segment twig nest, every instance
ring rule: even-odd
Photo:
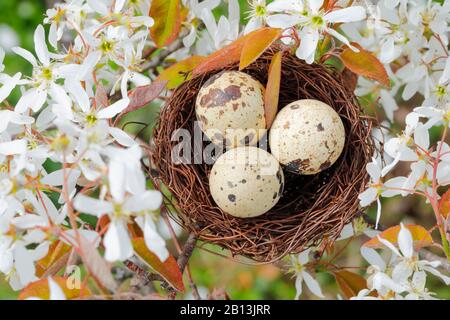
[[[310,99],[318,100],[328,105],[339,115],[345,130],[345,142],[341,156],[331,167],[315,175],[301,175],[291,172],[283,165],[285,189],[275,206],[263,215],[243,219],[229,214],[217,204],[213,196],[209,180],[214,164],[201,161],[175,164],[172,157],[173,150],[179,145],[179,141],[172,141],[173,134],[179,130],[188,131],[192,137],[197,133],[195,106],[201,90],[209,79],[222,76],[224,71],[238,71],[238,63],[193,77],[175,90],[161,112],[160,118],[154,132],[155,147],[151,155],[156,170],[155,185],[162,182],[174,196],[167,200],[170,208],[175,208],[177,213],[171,212],[173,218],[185,228],[198,236],[200,240],[221,246],[233,255],[242,255],[260,262],[273,262],[288,254],[300,252],[323,241],[331,241],[338,237],[343,227],[357,215],[359,208],[358,194],[364,191],[369,180],[365,167],[371,160],[374,150],[371,135],[371,123],[364,115],[353,93],[346,84],[341,74],[332,68],[316,64],[308,65],[286,51],[282,58],[282,72],[278,113],[286,106],[299,100]],[[274,53],[278,51],[272,48],[266,51],[259,59],[243,71],[261,84],[267,84],[270,64]],[[197,145],[205,149],[211,147],[211,141],[193,142],[186,158],[197,159],[201,153]],[[239,195],[227,191],[223,193],[226,202],[230,194]],[[235,177],[234,184],[243,178]],[[273,192],[270,201],[275,196],[275,186]],[[232,170],[227,170],[227,175],[231,175]]]
[[[282,194],[284,187],[284,174],[277,160],[269,153],[259,148],[253,147],[238,147],[223,154],[215,163],[210,174],[209,185],[212,197],[218,206],[225,212],[239,218],[249,218],[259,216],[267,212],[275,206]]]
[[[211,141],[218,145],[222,144],[233,147],[251,145],[255,145],[265,132],[266,123],[264,115],[264,88],[261,83],[246,73],[234,71],[229,71],[215,75],[208,79],[199,91],[196,102],[196,114],[202,130]]]
[[[279,162],[286,166],[286,169],[292,172],[307,175],[314,175],[329,168],[337,161],[343,150],[345,143],[345,129],[342,121],[338,113],[328,105],[318,100],[307,99],[293,102],[281,110],[274,121],[270,133],[270,145],[272,153]]]

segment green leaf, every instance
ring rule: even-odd
[[[153,253],[148,249],[143,238],[134,238],[132,241],[135,252],[137,256],[156,272],[159,274],[170,284],[178,291],[183,292],[185,289],[182,274],[175,259],[171,254],[165,262],[163,262]]]
[[[159,48],[164,47],[171,44],[177,37],[180,31],[182,19],[181,10],[181,5],[180,0],[153,0],[151,4],[150,13],[149,15],[154,19],[154,24],[150,31],[153,40]]]

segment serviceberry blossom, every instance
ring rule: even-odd
[[[0,110],[0,269],[5,275],[14,289],[18,290],[37,280],[35,263],[46,256],[52,243],[57,239],[75,248],[79,248],[78,235],[88,239],[95,248],[101,243],[106,250],[105,258],[110,261],[122,261],[131,257],[134,252],[128,232],[128,225],[134,223],[142,228],[146,245],[164,262],[168,256],[165,241],[158,234],[156,224],[163,196],[157,191],[148,189],[141,162],[144,154],[138,142],[121,129],[113,126],[113,119],[130,105],[128,90],[151,83],[149,76],[141,73],[144,52],[151,43],[147,38],[154,19],[148,16],[149,1],[140,1],[140,5],[125,1],[95,1],[76,0],[60,3],[48,11],[44,23],[51,25],[48,39],[43,25],[39,25],[34,34],[35,54],[17,46],[11,50],[29,62],[33,67],[32,75],[17,74],[12,77],[0,72],[0,100],[5,103],[14,87],[19,87],[22,94],[16,105],[4,103]],[[87,224],[79,215],[109,216],[105,230],[99,230],[99,226]],[[4,71],[3,60],[5,53],[0,49],[0,71]],[[50,291],[57,291],[49,278]],[[56,167],[50,168],[45,162],[52,161]]]
[[[268,17],[267,20],[268,25],[272,27],[284,28],[299,27],[296,31],[298,36],[301,40],[299,48],[297,50],[297,56],[308,63],[312,63],[315,58],[317,46],[323,35],[327,34],[335,38],[344,43],[357,52],[359,50],[351,45],[347,38],[331,27],[333,24],[360,21],[366,18],[366,10],[361,6],[354,6],[342,9],[338,9],[326,10],[322,9],[323,4],[323,0],[292,1],[277,0],[268,5],[268,10],[272,12],[279,12]]]
[[[309,254],[311,253],[311,249],[307,249],[301,253],[296,256],[291,256],[291,263],[292,265],[291,272],[293,272],[296,278],[295,283],[296,291],[296,295],[295,299],[299,299],[303,291],[302,287],[304,282],[309,290],[316,296],[320,298],[324,298],[324,296],[317,280],[312,277],[310,273],[306,271],[307,267],[307,264],[309,260]]]
[[[377,203],[377,209],[376,228],[378,225],[379,221],[381,217],[381,204],[380,197],[392,197],[401,194],[402,187],[405,183],[406,179],[403,177],[396,177],[389,180],[383,183],[381,168],[378,159],[373,158],[372,162],[367,164],[366,168],[371,180],[369,184],[369,188],[365,191],[359,195],[360,203],[361,207],[365,207],[376,201]]]
[[[425,287],[427,274],[431,274],[441,279],[446,285],[450,285],[450,277],[443,274],[436,268],[440,266],[441,262],[437,261],[428,261],[419,259],[410,230],[401,223],[397,241],[398,247],[394,244],[379,236],[378,239],[383,245],[391,251],[392,257],[387,264],[375,250],[365,247],[361,248],[361,255],[371,264],[368,271],[371,275],[368,281],[369,289],[362,290],[355,299],[374,299],[369,294],[372,290],[376,290],[378,295],[378,299],[433,299],[433,293],[429,292]]]

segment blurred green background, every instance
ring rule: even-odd
[[[273,265],[253,266],[238,263],[203,250],[197,249],[190,263],[190,268],[193,278],[201,293],[205,295],[215,289],[224,289],[232,299],[293,299],[295,295],[294,281],[291,274],[287,274],[285,269]],[[31,51],[34,51],[33,36],[35,27],[42,22],[46,8],[54,2],[41,0],[0,0],[0,45],[7,50],[13,46],[19,45]],[[382,223],[386,225],[394,225],[403,220],[409,221],[413,218],[419,223],[429,228],[434,220],[429,207],[420,200],[411,198],[407,200],[392,199],[384,203]],[[366,240],[362,239],[352,243],[346,250],[343,258],[338,261],[338,265],[353,266],[363,266],[358,272],[365,271],[359,253],[360,242]],[[26,75],[31,73],[31,65],[22,58],[8,54],[5,60],[6,72],[11,74],[19,71]],[[327,298],[336,299],[339,292],[333,277],[325,273],[319,273],[317,277]],[[129,116],[124,122],[132,120],[143,121],[152,125],[158,113],[158,106],[151,105]],[[442,298],[450,298],[450,290],[437,280],[429,276],[430,288]],[[0,275],[0,299],[14,299],[18,294],[14,292]],[[396,113],[398,123],[402,124],[406,112],[411,106],[402,106],[403,109]],[[301,299],[316,299],[305,288]],[[246,0],[240,0],[244,19],[247,11]],[[224,254],[221,250],[208,244],[207,249],[220,254]],[[131,126],[126,129],[136,133],[141,127]],[[12,102],[17,99],[19,92],[15,92]],[[151,129],[147,129],[145,134],[148,138]],[[218,9],[218,15],[222,9],[226,12],[226,8]],[[373,216],[374,210],[369,212]]]

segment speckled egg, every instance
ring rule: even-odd
[[[343,150],[345,143],[345,129],[342,120],[336,111],[328,105],[320,101],[314,100],[299,100],[288,105],[281,110],[274,121],[269,136],[269,141],[272,154],[281,164],[285,165],[287,170],[304,175],[311,175],[316,174],[330,167],[337,161]]]
[[[265,132],[266,124],[264,110],[264,88],[262,84],[247,74],[241,72],[231,71],[227,71],[213,76],[206,82],[199,91],[196,102],[196,113],[201,129],[212,142],[219,145],[224,144],[231,147],[255,145]]]
[[[282,194],[284,187],[284,176],[280,165],[276,159],[269,153],[261,149],[254,147],[238,147],[223,154],[216,162],[213,167],[209,177],[209,185],[212,196],[217,205],[225,212],[236,217],[243,218],[249,218],[259,216],[267,212],[276,205]]]

